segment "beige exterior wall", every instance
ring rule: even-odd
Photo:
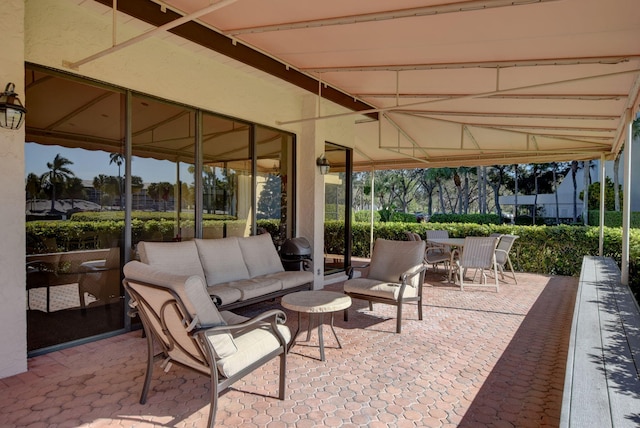
[[[308,92],[261,73],[174,36],[154,37],[72,70],[63,67],[63,61],[76,61],[112,46],[112,16],[109,9],[93,1],[80,2],[69,0],[6,0],[0,9],[3,25],[0,32],[5,45],[14,48],[0,50],[3,78],[13,82],[27,109],[29,100],[24,97],[24,61],[69,72],[174,101],[296,133],[298,137],[298,226],[298,235],[305,236],[314,243],[314,260],[323,260],[323,181],[314,160],[323,152],[325,140],[348,147],[353,147],[354,117],[328,121],[308,122],[278,127],[275,122],[300,119],[317,113],[317,98]],[[0,379],[26,370],[26,315],[24,253],[24,129],[17,131],[0,130],[0,168],[3,172],[0,190],[3,203],[0,207],[2,233],[0,267],[2,273],[0,291]],[[117,40],[121,42],[142,33],[151,27],[119,15],[117,26]],[[319,110],[323,114],[341,113],[346,110],[324,100]],[[315,267],[316,275],[315,288],[321,288],[323,283],[322,262]]]
[[[0,129],[0,195],[0,237],[0,317],[0,378],[23,372],[27,369],[26,358],[26,305],[25,278],[24,189],[24,126],[19,130]],[[24,4],[22,0],[9,0],[4,2],[0,8],[0,37],[3,41],[3,47],[0,51],[1,87],[2,92],[8,82],[13,82],[21,101],[26,105],[24,86],[24,54],[22,48],[24,41]],[[17,47],[12,50],[5,47]]]

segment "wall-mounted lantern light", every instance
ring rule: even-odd
[[[320,174],[324,175],[328,174],[330,169],[330,164],[329,162],[323,154],[318,158],[316,162],[320,169]]]
[[[17,129],[21,127],[27,110],[22,104],[14,90],[16,86],[12,83],[7,83],[5,90],[0,96],[0,127],[10,129]]]

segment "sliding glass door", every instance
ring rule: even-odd
[[[325,211],[324,215],[325,229],[324,269],[326,275],[345,271],[350,264],[351,252],[351,178],[352,150],[330,143],[325,143],[325,156],[331,165],[330,172],[324,175],[325,191]]]

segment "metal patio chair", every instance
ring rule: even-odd
[[[417,302],[418,319],[423,320],[422,307],[422,291],[426,267],[423,262],[425,250],[425,241],[398,241],[386,240],[378,238],[375,243],[370,263],[364,266],[356,268],[349,268],[348,274],[349,278],[344,284],[344,293],[355,299],[368,300],[370,310],[373,310],[373,302],[397,306],[396,332],[401,334],[402,312],[402,305],[409,302]],[[367,277],[353,278],[353,269],[359,269],[368,268]],[[344,310],[344,319],[348,322],[348,309]]]
[[[162,366],[167,372],[174,363],[210,377],[210,408],[208,426],[214,426],[219,394],[235,382],[276,357],[280,357],[279,384],[279,399],[285,399],[285,377],[287,345],[291,338],[290,330],[284,325],[286,317],[282,310],[270,310],[250,319],[228,312],[219,312],[213,303],[200,277],[178,275],[161,272],[151,266],[135,261],[125,264],[123,285],[131,297],[132,315],[138,314],[141,318],[147,340],[147,368],[140,403],[145,404],[151,381],[154,363],[158,356],[163,360]],[[161,349],[159,355],[154,355],[154,343],[159,344]]]

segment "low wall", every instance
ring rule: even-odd
[[[584,256],[573,317],[566,371],[560,427],[640,427],[640,311],[628,286],[622,285],[620,281],[620,271],[613,259],[605,257]]]

